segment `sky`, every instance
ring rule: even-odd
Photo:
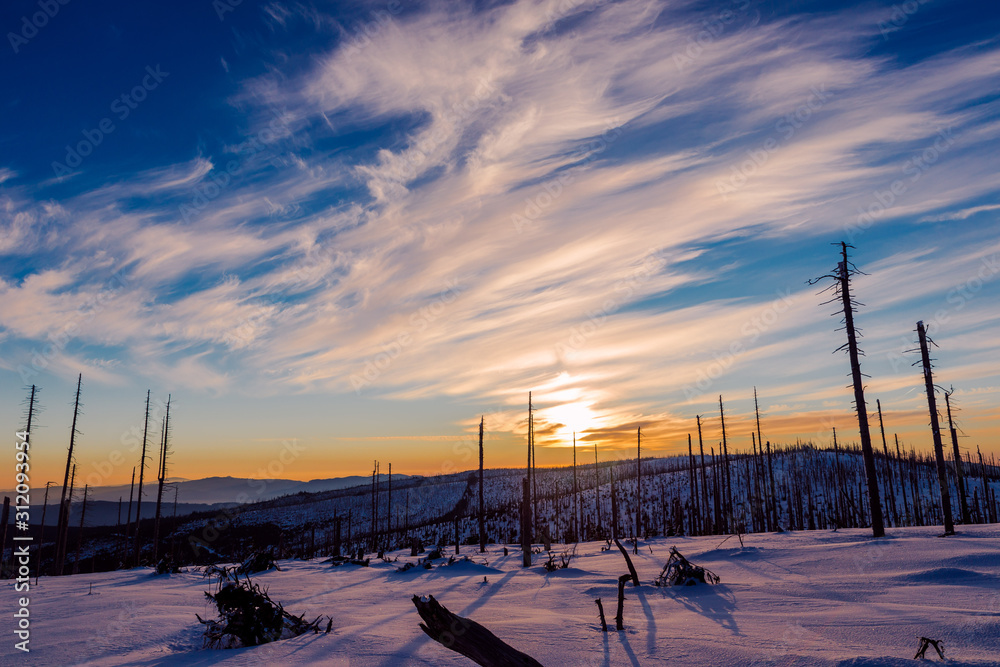
[[[914,329],[922,319],[934,339],[935,381],[951,395],[963,450],[1000,453],[1000,8],[978,2],[575,1],[326,3],[219,0],[167,4],[54,2],[6,2],[0,12],[0,110],[0,422],[10,438],[24,425],[25,398],[36,384],[41,411],[31,434],[35,486],[62,479],[77,377],[83,376],[75,455],[81,478],[92,485],[126,483],[139,459],[147,390],[153,407],[147,439],[156,447],[166,397],[171,397],[171,476],[191,479],[219,475],[305,479],[370,473],[375,459],[405,474],[438,474],[477,466],[478,420],[485,419],[487,467],[523,466],[529,390],[537,411],[538,465],[569,465],[573,437],[605,458],[632,454],[640,427],[644,456],[683,453],[701,415],[706,451],[720,442],[719,396],[724,399],[729,446],[750,448],[756,387],[763,438],[776,443],[858,441],[844,334],[830,294],[807,282],[835,270],[842,240],[852,248],[869,413],[881,402],[887,436],[923,453],[933,449]]]

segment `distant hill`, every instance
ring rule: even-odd
[[[169,515],[173,512],[174,487],[177,491],[178,515],[246,502],[255,502],[303,492],[310,493],[343,489],[371,483],[368,476],[353,476],[305,481],[281,479],[262,480],[224,476],[194,480],[178,480],[168,482],[163,493],[164,512]],[[130,492],[130,484],[89,488],[87,525],[115,524],[117,517],[118,500],[123,499],[123,517],[126,513]],[[143,517],[155,507],[157,482],[145,481],[143,487]],[[39,521],[45,486],[32,490],[33,522]],[[61,487],[52,486],[48,491],[49,512],[57,513]],[[76,489],[74,495],[77,505],[82,498],[81,489]],[[5,494],[13,499],[15,493],[11,491],[0,491],[0,501]],[[407,479],[408,475],[393,475],[394,480]]]

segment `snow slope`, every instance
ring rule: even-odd
[[[546,573],[537,554],[532,568],[522,570],[515,546],[505,558],[502,546],[492,545],[483,557],[471,546],[462,549],[477,562],[394,571],[412,558],[397,551],[398,563],[332,567],[319,561],[281,561],[282,568],[256,577],[293,614],[334,616],[333,633],[303,636],[259,647],[234,650],[201,649],[201,627],[194,616],[215,617],[214,610],[203,594],[214,585],[193,568],[177,575],[153,576],[148,568],[40,580],[31,593],[32,636],[30,661],[14,650],[10,638],[0,650],[1,664],[70,665],[333,665],[372,666],[473,664],[424,637],[410,597],[431,594],[452,611],[480,622],[504,640],[547,665],[833,665],[878,666],[917,665],[912,659],[921,635],[943,640],[951,664],[1000,665],[1000,525],[961,527],[958,536],[940,539],[935,528],[894,528],[885,539],[871,540],[866,529],[758,534],[725,540],[719,536],[659,538],[642,543],[634,562],[644,585],[637,589],[626,586],[625,632],[600,632],[594,598],[602,597],[612,629],[616,603],[616,578],[627,571],[619,550],[602,551],[603,542],[565,546],[576,553],[569,569]],[[722,577],[721,585],[663,589],[651,586],[673,544],[692,561],[710,568]],[[14,601],[13,582],[5,581],[5,600]]]

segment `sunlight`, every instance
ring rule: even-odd
[[[568,443],[572,442],[573,433],[577,432],[578,438],[588,429],[594,427],[598,418],[591,408],[591,404],[583,401],[575,401],[554,406],[544,410],[544,416],[547,422],[562,424],[556,431],[556,437]]]

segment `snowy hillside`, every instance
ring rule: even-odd
[[[864,527],[869,525],[862,456],[856,449],[820,450],[807,445],[774,451],[773,457],[733,452],[728,467],[720,456],[642,459],[641,503],[636,460],[624,459],[577,466],[575,495],[573,468],[538,469],[532,481],[531,498],[535,511],[534,540],[562,542],[605,539],[612,536],[631,537],[637,532],[636,508],[642,512],[637,525],[641,537],[771,532],[779,528],[796,530]],[[280,557],[333,554],[339,522],[342,552],[375,552],[406,547],[414,537],[426,544],[454,544],[456,537],[462,544],[478,543],[478,472],[466,472],[428,477],[381,476],[376,489],[370,484],[316,493],[302,493],[186,516],[165,515],[158,555],[170,554],[182,564],[238,559],[254,550],[271,549]],[[931,460],[911,454],[876,457],[880,492],[887,527],[941,526],[942,518],[937,472]],[[522,469],[485,470],[484,498],[486,531],[489,542],[519,542]],[[997,502],[1000,480],[996,465],[966,466],[964,488],[971,524],[996,523],[1000,509]],[[125,538],[121,528],[86,528],[79,571],[119,567]],[[949,465],[949,489],[956,526],[962,524],[957,479]],[[152,563],[153,521],[143,521],[143,561]],[[51,569],[51,530],[42,557],[47,572]],[[75,558],[66,565],[76,569]]]
[[[173,575],[153,575],[149,568],[42,579],[31,595],[32,665],[334,665],[339,666],[472,665],[469,661],[433,642],[421,632],[411,596],[430,594],[455,613],[483,624],[503,640],[547,665],[765,665],[894,667],[913,664],[919,635],[941,640],[953,665],[1000,665],[1000,526],[970,526],[945,539],[937,528],[892,528],[886,538],[872,541],[864,528],[747,535],[743,549],[735,536],[723,542],[719,536],[657,538],[642,542],[635,563],[643,586],[625,588],[624,632],[614,632],[617,577],[627,571],[619,550],[602,551],[603,541],[553,547],[554,551],[575,553],[569,568],[546,573],[537,554],[532,567],[522,570],[519,551],[492,545],[484,556],[476,548],[462,547],[472,561],[396,572],[410,558],[407,552],[389,553],[394,562],[374,561],[370,567],[325,565],[321,559],[281,561],[281,569],[255,576],[288,611],[310,617],[328,613],[334,620],[331,634],[310,634],[252,648],[230,650],[202,648],[201,627],[194,614],[213,619],[216,611],[203,594],[215,585],[194,567]],[[665,589],[650,585],[667,559],[670,546],[721,576],[721,584]],[[601,633],[594,599],[602,597],[612,630]],[[11,665],[12,641],[4,647],[2,663]]]

